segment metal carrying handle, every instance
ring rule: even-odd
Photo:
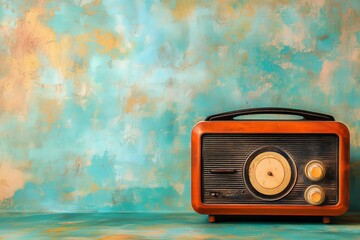
[[[294,115],[301,116],[304,118],[300,120],[304,120],[319,121],[335,121],[334,117],[333,116],[320,113],[307,111],[303,110],[286,108],[253,108],[249,109],[246,109],[227,112],[222,113],[209,116],[204,120],[207,121],[229,121],[236,120],[233,118],[246,115],[261,114],[277,114]]]

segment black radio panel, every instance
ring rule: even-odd
[[[314,184],[305,174],[305,166],[311,161],[316,160],[321,161],[326,171],[326,176],[315,183],[323,187],[326,196],[323,203],[327,205],[336,205],[338,202],[338,177],[339,155],[338,151],[339,147],[339,137],[335,134],[222,134],[215,133],[202,135],[201,146],[201,172],[202,202],[206,204],[258,204],[287,205],[309,205],[304,198],[304,193],[307,188]],[[269,197],[262,194],[253,189],[249,183],[249,164],[246,163],[253,153],[262,149],[275,149],[286,158],[292,171],[290,183],[281,193]]]

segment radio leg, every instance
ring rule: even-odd
[[[209,215],[208,217],[208,221],[211,223],[215,223],[216,221],[215,215]]]
[[[331,218],[329,217],[325,217],[325,215],[322,219],[322,222],[325,224],[329,224],[331,222]]]

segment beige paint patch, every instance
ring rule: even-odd
[[[342,21],[340,41],[341,43],[338,49],[340,53],[344,56],[345,60],[349,61],[352,65],[354,70],[354,74],[358,75],[360,70],[359,66],[360,64],[360,49],[358,41],[356,35],[356,33],[360,31],[360,14],[353,9],[349,9],[346,13],[342,15]]]
[[[175,19],[180,20],[184,20],[191,15],[194,11],[196,7],[196,1],[194,0],[177,0],[176,3],[175,7],[172,11],[172,15],[173,15]],[[167,2],[169,2],[168,0]]]
[[[360,65],[360,46],[357,48],[355,48],[351,55],[350,60],[359,65],[358,66]]]
[[[51,125],[57,122],[59,124],[58,119],[60,118],[62,111],[62,103],[57,100],[51,99],[45,99],[40,101],[40,109],[43,117],[50,127],[51,127]]]
[[[10,207],[14,205],[14,201],[13,198],[7,198],[9,199],[0,200],[0,207],[2,208],[6,208]]]
[[[216,1],[216,8],[217,20],[222,24],[233,23],[233,21],[246,17],[253,17],[255,13],[256,4],[254,2],[242,5],[235,8],[236,4],[240,4],[238,1],[234,0],[218,0],[220,1]]]
[[[92,183],[90,187],[90,189],[92,193],[96,192],[100,190],[100,188],[96,183]]]
[[[288,26],[284,24],[280,25],[282,26],[278,33],[275,34],[273,39],[271,43],[272,46],[275,46],[280,49],[284,46],[288,46],[297,51],[308,52],[313,50],[315,46],[315,43],[312,43],[310,47],[307,48],[304,44],[304,40],[308,39],[307,38],[307,35],[306,28],[303,23],[299,23],[291,26]]]
[[[143,178],[146,179],[146,182],[147,187],[154,188],[156,188],[160,186],[158,182],[159,176],[164,173],[160,172],[162,171],[159,172],[159,168],[164,167],[160,165],[155,165],[161,167],[152,167],[149,169],[142,169],[143,174]],[[145,183],[140,181],[138,185],[140,187],[144,187],[144,183]]]
[[[147,101],[148,100],[147,96],[143,95],[141,96],[137,96],[139,97],[134,96],[130,96],[127,100],[125,106],[125,113],[133,112],[135,110],[136,112],[136,107],[140,105],[144,105]]]
[[[95,193],[101,189],[104,190],[113,190],[113,188],[108,188],[110,187],[104,186],[107,184],[102,185],[101,187],[97,184],[94,181],[92,177],[88,176],[82,176],[81,181],[75,182],[74,181],[74,186],[77,190],[71,192],[65,193],[63,193],[63,199],[66,201],[78,201],[83,198],[91,194]]]
[[[154,152],[156,145],[156,136],[157,138],[155,131],[151,131],[147,134],[147,138],[146,153],[149,154],[154,154]]]
[[[74,43],[73,38],[69,36],[64,36],[59,40],[57,40],[56,35],[51,29],[47,29],[47,42],[41,45],[41,52],[48,57],[50,64],[58,70],[61,75],[65,78],[73,78],[73,68],[75,64],[75,60],[71,55],[80,51]]]
[[[136,87],[133,87],[125,100],[125,113],[138,113],[141,106],[146,104],[148,102],[148,98],[146,94],[141,91]]]
[[[220,21],[223,22],[227,22],[230,20],[234,20],[238,18],[238,14],[239,12],[235,10],[233,6],[234,6],[235,2],[234,0],[219,0],[221,1],[217,1],[217,15]]]
[[[218,49],[218,53],[219,57],[224,58],[227,56],[229,51],[228,50],[228,46],[226,45],[221,45],[223,46],[219,46]]]
[[[357,127],[349,127],[350,136],[350,140],[351,146],[356,147],[360,147],[360,140],[359,127],[355,126]]]
[[[354,109],[355,117],[355,119],[360,119],[360,108],[356,108],[358,109]]]
[[[79,190],[68,193],[65,193],[64,195],[64,199],[68,201],[78,201],[78,200],[83,198],[91,193],[89,190],[89,189],[85,190]]]
[[[195,10],[196,6],[196,1],[192,0],[178,0],[176,4],[176,8],[174,9],[173,14],[178,20],[183,20],[191,15],[192,15]]]
[[[171,185],[176,191],[179,195],[182,195],[184,191],[185,186],[184,185],[183,183],[175,183],[171,184]]]
[[[224,37],[230,42],[237,42],[240,40],[244,39],[246,36],[251,30],[251,22],[249,21],[243,21],[232,28],[224,34]]]
[[[270,89],[272,88],[272,84],[267,82],[265,83],[263,84],[265,85],[260,86],[257,90],[249,92],[248,96],[250,100],[251,99],[255,99],[259,97]]]
[[[25,184],[26,180],[24,173],[19,170],[10,163],[6,161],[0,161],[0,201],[13,197],[16,191],[23,188]]]
[[[76,37],[75,41],[77,46],[79,47],[78,53],[85,57],[89,50],[87,46],[90,42],[97,43],[98,47],[94,49],[99,53],[108,55],[114,58],[118,58],[120,54],[124,54],[128,51],[122,47],[122,36],[111,32],[100,30],[95,30],[95,31],[82,34]]]
[[[80,4],[85,10],[86,15],[92,15],[96,13],[93,8],[95,6],[97,6],[101,4],[101,0],[80,0]]]
[[[123,180],[130,181],[134,181],[136,179],[132,170],[127,170],[123,176],[123,178],[122,176]]]
[[[113,33],[107,32],[105,32],[103,33],[97,30],[95,33],[96,38],[96,42],[101,46],[102,46],[102,49],[99,50],[104,53],[108,53],[113,50],[120,46],[121,40],[117,35],[116,37]]]
[[[328,60],[324,61],[321,72],[320,71],[320,76],[318,84],[320,88],[324,93],[329,94],[330,90],[330,81],[332,77],[333,72],[339,67],[339,63],[335,61],[326,61]]]
[[[293,63],[289,62],[284,62],[279,65],[283,68],[281,69],[287,70],[285,69],[290,69],[295,67]]]
[[[296,2],[299,13],[301,13],[305,16],[303,17],[309,17],[313,19],[317,18],[323,8],[325,4],[325,0],[301,0],[303,1],[298,1]]]
[[[138,139],[140,138],[141,134],[141,130],[135,126],[134,125],[126,124],[125,127],[122,138],[124,141],[124,142],[128,143],[135,144]]]
[[[180,153],[180,152],[183,148],[180,140],[179,137],[175,137],[173,141],[173,153],[176,154]]]

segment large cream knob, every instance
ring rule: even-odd
[[[325,175],[326,171],[324,166],[320,161],[314,160],[308,163],[305,168],[305,173],[308,178],[313,181],[318,181],[322,179]]]
[[[313,185],[311,186],[310,186],[305,190],[304,197],[307,202],[312,205],[318,205],[322,204],[325,199],[325,194],[324,189],[317,185]]]

